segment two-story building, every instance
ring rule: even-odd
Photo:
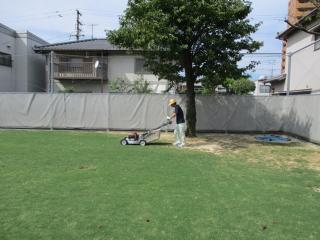
[[[151,90],[155,93],[161,93],[167,90],[168,86],[168,81],[160,79],[149,71],[145,66],[145,61],[139,52],[120,48],[111,44],[105,39],[90,39],[86,40],[68,42],[39,46],[35,48],[35,51],[46,56],[47,62],[47,71],[46,84],[48,92],[66,92],[70,91],[80,93],[101,93],[108,92],[110,82],[125,80],[132,84],[135,81],[144,81],[148,83]]]
[[[48,44],[47,42],[35,35],[27,31],[25,32],[18,32],[0,23],[0,92],[44,92],[46,88],[45,81],[45,57],[35,53],[33,48],[36,46]]]

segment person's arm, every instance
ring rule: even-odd
[[[176,113],[174,111],[170,119],[171,120],[175,118],[176,118]]]
[[[171,121],[172,119],[176,118],[176,114],[175,109],[170,117],[169,115],[167,118],[167,119]]]

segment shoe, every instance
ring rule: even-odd
[[[185,146],[184,142],[183,144],[179,144],[178,147],[181,148],[185,147]]]
[[[177,146],[182,145],[178,142],[174,143],[173,142],[173,146],[179,147]]]

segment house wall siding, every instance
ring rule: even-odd
[[[14,62],[15,56],[15,39],[13,31],[12,31],[6,27],[0,24],[0,52],[13,55],[12,56],[12,67],[2,66],[0,66],[0,91],[5,92],[9,92],[13,91],[14,87],[14,78],[15,60]]]
[[[35,54],[34,50],[33,50],[35,46],[40,44],[42,43],[36,40],[37,39],[31,38],[28,33],[27,40],[27,50],[26,50],[28,55],[27,59],[28,69],[28,84],[27,91],[30,92],[45,92],[46,90],[46,72],[45,70],[46,60],[45,56],[39,54]]]
[[[0,66],[0,92],[45,92],[45,57],[34,52],[32,48],[36,45],[41,45],[46,44],[46,42],[29,32],[22,33],[18,33],[1,24],[0,25],[0,51],[12,55],[12,67]]]
[[[155,93],[161,93],[167,90],[168,84],[166,80],[160,80],[160,82],[158,77],[152,74],[136,74],[135,71],[135,62],[137,58],[142,58],[141,56],[137,55],[119,55],[113,54],[108,56],[108,77],[109,81],[114,81],[118,79],[119,78],[125,78],[129,80],[130,82],[134,82],[135,80],[139,80],[142,78],[148,82],[149,82],[150,86]]]
[[[320,91],[320,69],[319,65],[320,61],[320,50],[316,51],[313,45],[305,49],[296,53],[292,56],[290,91],[298,90],[307,89],[311,88],[314,92]],[[302,32],[297,32],[288,39],[288,53],[296,51],[314,42],[315,38],[313,35]],[[286,70],[288,75],[288,60]],[[287,80],[284,88],[287,89]]]
[[[285,82],[283,81],[281,82],[272,82],[272,87],[274,90],[274,92],[283,92],[285,89]]]

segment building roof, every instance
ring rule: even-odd
[[[264,82],[269,83],[274,82],[285,81],[286,79],[286,74],[281,74],[283,75],[278,76],[265,79]]]
[[[269,78],[266,78],[258,80],[260,82],[267,83],[278,82],[285,81],[286,79],[286,74],[283,74],[281,75]]]
[[[41,52],[60,51],[125,51],[129,49],[120,48],[112,44],[106,39],[87,39],[89,40],[71,41],[52,44],[40,46],[36,46],[35,49],[36,52]]]
[[[310,22],[310,18],[314,17],[319,13],[319,9],[316,8],[307,15],[299,20],[295,25],[296,26],[301,25],[299,26],[306,24],[309,20]],[[295,27],[291,26],[288,29],[283,32],[279,34],[278,34],[277,38],[281,40],[287,39],[288,37],[297,31],[299,31],[299,29]]]
[[[14,37],[15,37],[16,33],[16,31],[12,29],[7,26],[0,23],[0,32],[11,36]]]
[[[12,29],[5,25],[0,23],[0,32],[12,37],[17,38],[27,38],[32,40],[38,43],[39,44],[47,44],[49,43],[36,35],[28,31],[26,31],[18,32]]]

